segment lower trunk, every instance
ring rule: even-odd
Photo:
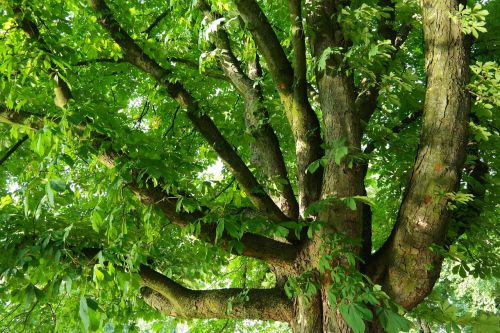
[[[339,312],[331,309],[328,304],[326,290],[325,292],[319,293],[308,302],[302,297],[296,297],[294,304],[294,313],[290,325],[293,333],[352,333],[353,331],[347,324]],[[371,322],[365,322],[366,327],[365,332],[368,333],[384,333],[385,331],[379,321],[375,319]]]

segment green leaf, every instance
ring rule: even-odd
[[[83,325],[85,333],[86,332],[87,332],[90,325],[90,321],[89,316],[87,302],[86,298],[82,295],[80,298],[79,309],[79,315]]]
[[[364,313],[359,311],[359,309],[355,308],[354,304],[349,304],[341,303],[339,307],[340,312],[343,318],[346,322],[352,329],[354,333],[364,333],[365,328],[365,324],[362,316]]]
[[[338,165],[340,165],[342,158],[346,156],[348,153],[348,148],[345,146],[341,146],[343,147],[337,147],[339,148],[335,149],[335,163]]]
[[[1,209],[8,205],[12,203],[12,199],[10,195],[7,195],[0,198],[0,209]]]
[[[378,45],[373,45],[368,54],[368,57],[371,58],[377,54],[379,50],[378,49]]]
[[[388,309],[380,309],[379,318],[380,322],[383,327],[388,333],[392,333],[405,332],[410,329],[410,323],[407,319],[400,315]]]
[[[103,225],[103,220],[100,214],[97,210],[95,210],[92,212],[91,219],[92,227],[94,231],[99,232],[100,227]]]
[[[49,204],[52,207],[54,207],[54,194],[52,189],[50,185],[50,182],[47,182],[46,187],[46,191]]]
[[[315,173],[320,166],[320,164],[321,160],[317,160],[313,162],[308,166],[307,171],[312,174]]]
[[[216,236],[215,241],[217,244],[217,241],[221,238],[224,231],[224,221],[225,220],[221,219],[217,222],[216,232]]]
[[[348,206],[351,210],[356,210],[357,208],[355,199],[352,197],[346,197],[348,198],[343,198],[343,200],[344,204]]]
[[[55,178],[50,180],[50,184],[51,188],[57,192],[63,192],[66,188],[66,184],[63,180],[59,178]]]

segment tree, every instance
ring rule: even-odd
[[[484,29],[487,12],[479,4],[467,6],[456,0],[391,1],[289,0],[287,6],[271,1],[240,0],[230,1],[152,1],[148,2],[100,0],[32,3],[12,0],[3,3],[1,48],[2,100],[0,119],[13,142],[2,160],[2,241],[6,256],[1,260],[8,319],[25,327],[29,320],[59,329],[106,330],[107,318],[124,323],[129,317],[156,318],[141,301],[163,314],[185,318],[257,319],[287,322],[293,332],[396,332],[409,329],[409,322],[401,314],[418,306],[433,290],[445,257],[467,252],[460,260],[472,257],[470,239],[478,238],[478,226],[490,226],[492,232],[474,245],[485,260],[459,264],[456,272],[492,276],[499,254],[489,252],[499,238],[494,224],[497,190],[494,185],[498,120],[491,110],[499,104],[498,67],[490,50],[474,43]],[[231,259],[242,266],[228,275],[240,285],[219,289],[203,283],[208,272],[222,278],[219,269]],[[206,169],[222,160],[223,170],[208,178]],[[61,320],[77,314],[81,323]],[[61,307],[53,301],[66,294]],[[133,295],[140,288],[141,302]]]

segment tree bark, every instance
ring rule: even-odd
[[[307,55],[302,17],[302,0],[288,0],[292,33],[293,61],[289,59],[269,21],[255,0],[235,0],[236,7],[251,33],[275,84],[295,139],[300,205],[296,201],[276,135],[268,122],[268,111],[262,105],[264,97],[254,74],[260,75],[260,65],[256,61],[251,69],[253,74],[246,74],[232,51],[229,38],[223,30],[218,31],[216,45],[221,51],[221,66],[226,77],[245,99],[245,121],[255,140],[254,155],[265,161],[261,166],[267,179],[277,177],[287,180],[277,198],[267,193],[210,117],[201,110],[196,100],[181,83],[166,80],[171,72],[145,53],[136,41],[121,27],[104,0],[90,0],[100,23],[123,50],[124,60],[151,75],[186,112],[193,125],[221,157],[257,209],[271,221],[280,222],[299,219],[304,210],[315,200],[336,198],[315,218],[325,223],[325,227],[311,238],[298,244],[279,242],[256,234],[246,234],[239,240],[246,245],[243,255],[262,259],[282,272],[276,288],[269,290],[190,290],[145,266],[139,271],[144,287],[141,294],[147,303],[167,315],[204,318],[240,318],[288,321],[294,332],[352,332],[350,328],[328,298],[328,292],[333,283],[328,269],[321,275],[317,269],[324,252],[341,245],[326,243],[331,234],[341,234],[351,240],[365,239],[363,248],[348,243],[348,250],[369,260],[363,268],[360,263],[349,264],[341,254],[330,262],[331,267],[342,267],[365,272],[389,294],[391,299],[409,309],[421,302],[431,291],[438,276],[443,258],[429,248],[435,244],[444,245],[450,215],[447,206],[451,192],[457,191],[464,163],[470,103],[466,88],[468,81],[469,45],[458,24],[449,19],[458,6],[458,0],[422,0],[427,83],[419,145],[412,172],[398,215],[396,224],[388,240],[376,254],[370,257],[371,217],[369,207],[356,202],[352,207],[353,197],[366,195],[364,181],[368,166],[353,157],[360,152],[364,127],[375,110],[378,93],[374,87],[367,95],[357,94],[352,72],[348,71],[342,54],[334,54],[326,59],[326,69],[316,69],[316,82],[321,110],[324,142],[329,145],[326,166],[313,174],[306,172],[308,165],[324,156],[319,120],[307,98]],[[343,34],[337,16],[342,7],[352,2],[343,0],[307,0],[311,49],[314,57],[319,60],[328,48],[350,48],[350,42]],[[144,205],[155,205],[171,223],[183,226],[204,216],[204,209],[190,213],[176,210],[178,198],[171,197],[159,187],[145,186],[132,182],[128,185]],[[309,297],[297,296],[291,302],[283,293],[281,276],[296,275],[311,269],[319,287],[317,292]],[[50,52],[35,24],[18,9],[16,13],[19,25],[29,36],[39,42],[46,52]],[[68,83],[56,77],[55,65],[50,72],[57,82],[55,105],[62,107],[72,98]],[[408,33],[407,27],[399,34],[390,27],[392,22],[384,22],[378,31],[398,48]],[[22,116],[0,109],[0,122],[22,121]],[[339,146],[340,141],[348,148],[348,154],[338,161],[331,145]],[[203,224],[201,232],[212,242],[215,237],[213,225]],[[117,153],[105,153],[101,159],[111,167]],[[382,332],[382,327],[376,320],[366,329],[370,332]],[[217,245],[224,248],[227,244],[228,235],[224,232]],[[419,112],[402,121],[401,127],[421,116]],[[477,164],[476,177],[488,171]],[[369,142],[364,153],[375,150],[375,143]],[[145,31],[150,33],[154,24]]]
[[[383,286],[385,291],[397,302],[409,310],[421,302],[431,291],[438,277],[443,258],[429,248],[433,244],[444,245],[448,222],[450,216],[447,206],[449,200],[448,193],[457,191],[464,162],[467,139],[467,131],[470,108],[470,99],[466,89],[469,77],[468,72],[469,57],[467,36],[463,35],[458,24],[451,20],[449,14],[455,12],[458,5],[457,1],[437,1],[425,0],[423,4],[423,19],[427,81],[420,142],[413,170],[399,213],[397,222],[389,239],[374,257],[370,266],[370,274],[375,281]]]

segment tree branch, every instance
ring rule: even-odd
[[[293,86],[295,99],[299,100],[301,105],[306,105],[307,93],[308,89],[306,75],[307,71],[305,37],[302,19],[302,0],[288,0],[289,13],[292,29],[292,43],[294,51],[293,66],[294,79]]]
[[[99,58],[95,59],[92,59],[79,61],[74,65],[79,66],[88,66],[97,63],[123,63],[128,62],[121,58],[117,59],[111,58]],[[198,70],[199,66],[197,62],[192,60],[178,57],[171,57],[164,59],[167,61],[178,63],[185,65],[190,68]],[[205,76],[225,81],[229,81],[229,79],[222,73],[216,71],[206,70],[203,73]]]
[[[423,300],[431,291],[439,275],[442,257],[429,248],[433,244],[444,245],[450,214],[447,205],[449,198],[448,193],[457,191],[466,154],[467,132],[470,109],[470,97],[465,88],[469,80],[468,69],[470,48],[467,36],[462,33],[459,25],[451,20],[448,15],[458,7],[457,1],[439,2],[424,0],[422,5],[427,81],[420,142],[412,172],[399,212],[397,221],[388,240],[370,261],[370,274],[374,281],[382,285],[387,293],[397,302],[410,309]]]
[[[251,32],[254,40],[265,60],[271,74],[280,92],[292,93],[293,86],[293,69],[272,27],[261,9],[255,0],[235,0],[238,11],[245,24],[247,29]]]
[[[28,135],[25,135],[14,144],[5,154],[0,160],[0,166],[6,161],[7,161],[14,152],[28,139]]]
[[[159,15],[159,16],[148,26],[149,27],[142,32],[148,36],[149,36],[153,29],[169,14],[170,10],[171,9],[167,9]]]
[[[289,220],[284,213],[280,210],[266,193],[229,142],[223,136],[211,118],[207,115],[202,113],[197,102],[180,82],[170,83],[167,78],[171,75],[171,71],[162,67],[145,53],[123,29],[113,16],[111,10],[103,0],[90,0],[91,5],[100,17],[98,20],[102,27],[108,31],[113,39],[120,45],[124,53],[124,59],[145,72],[151,75],[166,88],[167,93],[178,102],[181,107],[187,110],[187,115],[195,127],[204,137],[225,163],[238,181],[254,205],[266,216],[273,221],[278,222]]]
[[[255,141],[252,145],[253,159],[263,172],[269,181],[274,183],[279,180],[278,186],[280,194],[275,200],[286,215],[291,219],[297,219],[299,214],[299,207],[289,180],[287,171],[276,134],[269,123],[269,114],[267,109],[263,105],[263,99],[261,87],[250,77],[245,74],[241,68],[241,64],[233,53],[230,43],[229,36],[223,28],[219,28],[216,33],[215,40],[215,45],[221,51],[220,64],[225,74],[230,80],[239,93],[244,97],[245,103],[245,123]],[[217,18],[215,14],[211,12],[209,6],[203,1],[199,1],[199,6],[208,20],[212,21]],[[250,70],[251,76],[259,77],[261,73],[257,58],[256,62],[252,64]]]
[[[301,54],[303,45],[300,39],[300,31],[295,41],[298,52],[296,56],[297,75],[294,71],[273,29],[263,12],[255,0],[236,0],[235,2],[240,15],[251,33],[256,44],[263,56],[280,95],[295,140],[297,161],[297,172],[299,180],[299,194],[301,215],[309,204],[319,199],[321,190],[323,167],[319,168],[314,175],[306,171],[309,165],[322,157],[324,152],[321,146],[322,142],[319,121],[307,98],[306,84],[303,80],[303,55]],[[293,88],[297,82],[299,86]]]
[[[192,223],[197,221],[205,216],[208,209],[203,207],[200,210],[190,213],[183,211],[177,211],[177,205],[179,197],[167,193],[159,186],[155,187],[150,180],[144,186],[140,186],[135,182],[131,182],[127,184],[130,190],[137,195],[141,202],[146,205],[152,205],[159,210],[171,222],[181,227],[185,227]],[[273,240],[263,236],[247,233],[239,241],[244,245],[243,255],[256,258],[261,259],[267,262],[276,270],[289,273],[293,271],[292,264],[297,255],[297,250],[293,245]],[[23,124],[29,119],[36,115],[21,111],[17,112],[10,110],[0,104],[0,123],[17,124]],[[201,224],[200,236],[214,245],[216,237],[216,224],[206,223]],[[107,168],[114,168],[118,154],[111,151],[103,152],[98,158]],[[218,241],[218,246],[226,250],[230,250],[232,237],[225,231]],[[94,148],[99,149],[100,143],[107,139],[101,135],[95,135],[95,142],[92,144]],[[38,121],[32,125],[35,129],[44,127],[42,121]],[[79,124],[79,132],[83,132],[85,125]],[[233,250],[234,255],[240,254]],[[136,173],[133,169],[131,173]]]
[[[125,61],[124,59],[118,58],[120,59],[108,58],[99,58],[95,59],[83,60],[76,63],[75,66],[86,66],[91,65],[97,63],[124,63]]]
[[[53,54],[45,41],[42,37],[37,26],[27,15],[21,8],[17,6],[13,8],[17,23],[28,36],[40,44],[42,50],[48,53]],[[68,103],[72,96],[68,83],[58,75],[57,65],[50,61],[51,66],[50,69],[50,74],[56,83],[56,88],[53,89],[55,94],[54,101],[57,106],[63,108]]]
[[[218,318],[222,319],[231,318],[249,319],[272,320],[289,322],[292,318],[292,302],[284,294],[282,290],[274,289],[244,289],[190,290],[180,285],[163,275],[145,266],[141,266],[139,273],[141,277],[141,281],[144,286],[140,291],[146,303],[167,315],[186,318]]]
[[[137,273],[141,281],[141,293],[145,302],[152,307],[169,316],[185,318],[218,318],[223,319],[228,318],[274,320],[287,322],[291,320],[293,303],[280,288],[266,289],[229,288],[223,289],[192,290],[185,287],[153,269],[147,265],[141,264]],[[87,260],[94,261],[101,249],[95,248],[85,248],[80,251]]]

